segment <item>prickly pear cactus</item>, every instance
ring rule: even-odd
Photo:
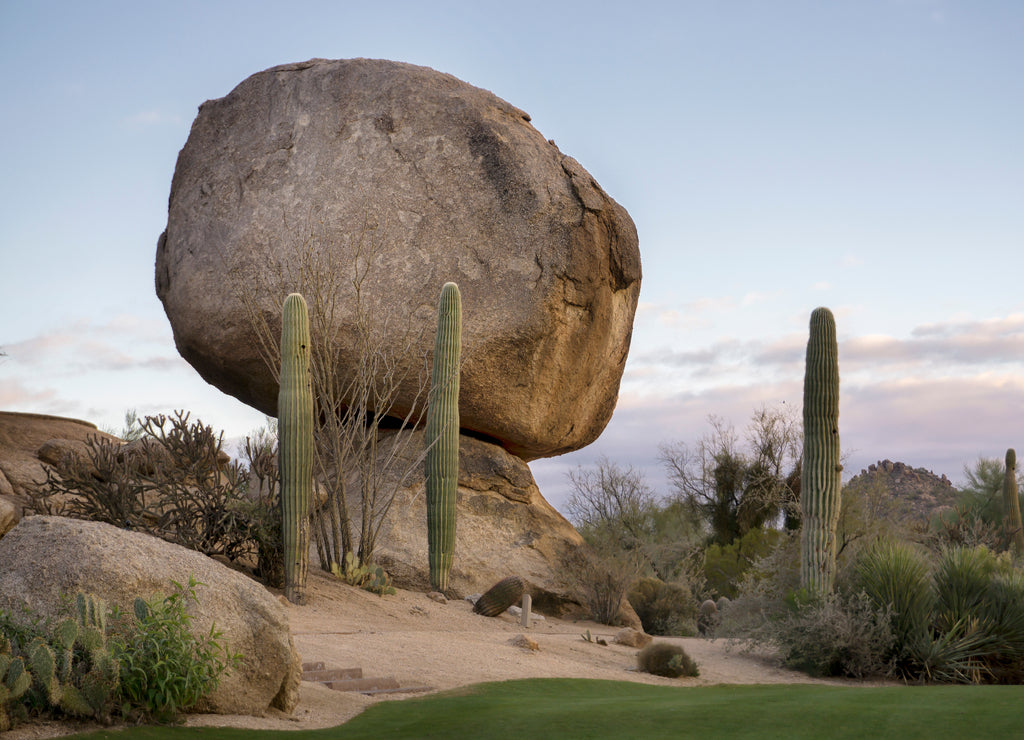
[[[801,534],[801,586],[813,594],[822,595],[832,592],[836,554],[836,531],[840,510],[841,477],[840,446],[838,426],[839,406],[839,380],[836,329],[833,315],[828,308],[818,308],[812,311],[806,357],[803,403],[804,449],[803,455],[801,489],[802,529]]]
[[[1003,487],[1004,509],[1007,529],[1010,534],[1011,542],[1014,553],[1018,558],[1024,556],[1024,528],[1022,528],[1022,522],[1016,475],[1016,460],[1015,449],[1007,449],[1005,460],[1005,471]]]
[[[441,592],[447,591],[455,544],[459,441],[459,411],[458,406],[461,339],[461,298],[457,285],[450,282],[442,287],[438,311],[438,324],[433,362],[431,393],[427,415],[426,440],[429,445],[426,460],[426,492],[429,572],[431,588]]]
[[[473,611],[483,616],[492,617],[500,615],[510,607],[518,603],[522,598],[525,588],[525,584],[519,576],[510,576],[503,579],[493,586],[479,598],[474,606]]]
[[[286,298],[283,308],[281,342],[281,367],[278,403],[279,465],[281,483],[280,492],[285,584],[284,595],[290,602],[304,604],[308,562],[313,477],[313,398],[310,373],[310,336],[308,312],[305,300],[299,293],[293,293]]]

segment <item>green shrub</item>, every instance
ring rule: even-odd
[[[728,545],[711,544],[706,550],[704,568],[708,590],[718,596],[737,597],[739,587],[747,571],[760,559],[768,555],[786,536],[777,530],[756,528],[750,530],[740,538],[734,540]]]
[[[633,586],[628,595],[629,601],[640,619],[645,632],[652,635],[673,636],[692,636],[695,632],[695,622],[697,614],[697,603],[689,589],[681,584],[666,583],[656,578],[642,578]]]
[[[807,603],[799,603],[799,599],[795,600],[789,614],[770,623],[774,633],[773,641],[783,650],[786,665],[816,676],[843,676],[859,678],[876,675],[887,675],[891,670],[892,651],[895,639],[891,626],[891,615],[888,609],[878,609],[865,593],[850,597],[832,595]]]
[[[666,642],[652,642],[640,651],[637,656],[639,670],[656,675],[673,678],[684,676],[695,677],[699,675],[698,666],[680,645]]]
[[[199,583],[191,578],[186,586],[172,581],[176,591],[163,598],[136,599],[134,607],[136,622],[133,628],[125,637],[115,639],[114,644],[121,670],[121,687],[124,714],[136,713],[159,722],[174,721],[180,713],[196,707],[202,699],[217,688],[221,676],[240,660],[240,656],[231,653],[221,640],[222,635],[213,625],[207,634],[197,637],[191,631],[191,617],[187,612],[188,603],[197,601],[195,590]]]

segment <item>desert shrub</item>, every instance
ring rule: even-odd
[[[250,471],[237,462],[224,463],[223,434],[217,435],[200,421],[190,422],[187,412],[177,411],[173,417],[151,416],[139,422],[143,437],[130,445],[96,437],[89,439],[85,456],[67,455],[47,472],[46,482],[32,495],[32,507],[36,512],[97,521],[143,531],[210,556],[223,556],[232,561],[249,556],[258,557],[258,573],[271,583],[275,582],[274,565],[280,558],[280,517],[275,486],[262,485],[277,469],[271,456],[249,444]],[[255,495],[249,495],[250,472],[261,485]]]
[[[767,554],[757,559],[745,573],[737,588],[737,596],[728,601],[728,609],[720,609],[719,623],[716,629],[716,636],[746,639],[752,643],[773,641],[773,634],[765,628],[774,620],[782,618],[788,613],[787,596],[798,590],[800,585],[799,564],[799,536],[789,533],[783,533],[778,542]]]
[[[697,664],[686,652],[682,646],[666,642],[653,642],[641,650],[637,656],[639,670],[656,675],[673,678],[684,676],[695,677],[699,675],[699,670]]]
[[[709,637],[713,636],[718,625],[719,621],[719,611],[717,603],[714,600],[708,599],[701,603],[698,611],[697,624],[698,631],[700,635]],[[724,603],[729,603],[727,597],[721,597]]]
[[[695,598],[687,587],[681,584],[664,582],[656,578],[641,578],[628,593],[629,601],[640,619],[645,632],[652,635],[673,636],[692,636],[695,632],[695,621],[697,614],[697,606]]]
[[[135,623],[125,636],[115,638],[113,645],[120,664],[121,691],[126,714],[135,714],[161,722],[173,721],[181,713],[197,706],[202,699],[217,688],[221,676],[240,661],[240,655],[231,653],[222,641],[222,634],[212,626],[208,634],[197,636],[192,633],[188,604],[197,601],[195,590],[199,583],[191,578],[186,586],[173,581],[174,590],[169,596],[147,600],[137,598],[134,605]]]
[[[734,598],[746,572],[759,560],[770,553],[786,535],[778,530],[755,528],[726,545],[712,544],[706,550],[704,564],[704,572],[707,582],[707,589],[712,595]]]
[[[603,549],[590,546],[567,549],[561,560],[561,579],[588,611],[592,619],[603,624],[615,624],[624,599],[641,571],[642,564],[636,554],[612,548]]]
[[[886,675],[891,671],[892,650],[895,639],[891,625],[891,616],[888,609],[878,609],[866,594],[861,593],[850,597],[834,595],[816,601],[806,600],[799,597],[790,598],[790,613],[768,623],[773,633],[772,641],[782,649],[786,665],[816,676],[843,676],[859,678],[876,675]]]

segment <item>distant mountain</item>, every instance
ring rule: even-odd
[[[923,468],[914,468],[901,462],[893,462],[887,459],[869,466],[847,482],[846,486],[856,490],[860,488],[867,490],[878,486],[884,489],[917,519],[927,522],[936,514],[951,508],[956,504],[958,493],[949,479],[944,474],[940,476]]]

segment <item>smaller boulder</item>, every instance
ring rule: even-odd
[[[533,639],[524,634],[520,634],[510,640],[509,642],[512,646],[535,652],[540,650],[538,643]]]
[[[631,647],[638,648],[642,648],[651,643],[653,639],[651,636],[639,630],[630,627],[626,627],[618,631],[613,638],[613,643]]]
[[[228,648],[243,655],[241,664],[224,677],[203,708],[213,713],[260,715],[270,708],[291,712],[297,703],[302,664],[292,642],[286,610],[263,586],[201,554],[139,532],[124,530],[102,523],[46,516],[26,517],[0,541],[0,608],[18,619],[24,605],[32,613],[47,618],[60,617],[63,599],[80,591],[100,597],[123,613],[132,614],[135,597],[149,598],[170,592],[172,580],[187,584],[191,578],[203,584],[195,589],[199,600],[191,609],[193,631],[203,635],[215,626]]]

